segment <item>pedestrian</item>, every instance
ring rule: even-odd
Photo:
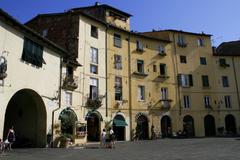
[[[110,128],[110,133],[109,131],[110,137],[110,146],[111,148],[115,148],[115,139],[114,132],[112,128]]]
[[[9,143],[9,150],[12,150],[12,145],[15,141],[15,133],[13,125],[9,130],[7,135],[7,139]]]
[[[106,146],[106,131],[104,128],[101,135],[101,141],[100,146],[101,148],[105,148]]]
[[[108,129],[106,133],[106,148],[111,148],[111,144],[110,135],[110,129]]]
[[[152,140],[156,139],[156,135],[153,124],[151,127],[151,138]]]

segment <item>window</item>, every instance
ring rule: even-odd
[[[136,43],[136,50],[141,51],[143,51],[143,43],[142,45],[141,41],[137,40]]]
[[[118,70],[122,69],[122,57],[120,55],[116,55],[115,53],[114,58],[114,65],[115,69],[120,69]]]
[[[33,65],[37,66],[38,67],[42,67],[42,64],[45,63],[43,59],[43,47],[29,39],[25,37],[24,39],[24,43],[22,55],[22,60],[32,64]]]
[[[231,97],[229,96],[224,96],[225,104],[226,109],[227,108],[231,108]]]
[[[223,87],[229,87],[228,77],[226,76],[222,76],[222,83]]]
[[[183,35],[178,35],[178,46],[181,47],[186,47],[186,45],[185,40]]]
[[[91,47],[90,52],[91,56],[90,54],[91,58],[90,56],[91,59],[91,62],[97,64],[98,64],[98,49]]]
[[[193,86],[193,78],[191,74],[187,75],[189,74],[179,74],[178,77],[178,81],[180,86],[184,87],[188,87]]]
[[[166,88],[161,88],[161,99],[163,100],[167,100],[168,98],[168,89]]]
[[[153,72],[157,72],[157,66],[155,65],[153,65]]]
[[[190,108],[190,103],[189,96],[185,95],[183,96],[184,102],[183,100],[184,104],[184,108]]]
[[[145,100],[145,87],[143,86],[138,86],[138,99],[141,100]]]
[[[159,54],[164,54],[165,52],[165,48],[161,45],[160,44],[158,48]]]
[[[90,64],[90,73],[97,74],[98,74],[98,66],[96,65]]]
[[[209,80],[207,75],[202,75],[202,83],[203,87],[209,87]]]
[[[187,60],[186,56],[184,56],[180,55],[180,63],[187,63]]]
[[[160,75],[166,75],[166,64],[160,64]]]
[[[205,57],[200,57],[200,64],[202,65],[206,65],[207,64],[206,59]]]
[[[91,36],[95,38],[98,38],[98,28],[94,26],[91,26]]]
[[[122,78],[120,77],[115,77],[115,100],[122,100]]]
[[[90,93],[89,98],[93,100],[96,100],[98,97],[98,79],[92,78],[90,78]]]
[[[137,60],[137,72],[142,73],[144,73],[144,61],[142,60]]]
[[[210,108],[211,107],[210,102],[210,96],[204,96],[204,100],[205,108]]]
[[[117,34],[114,34],[114,46],[120,48],[121,48],[121,35]]]
[[[44,29],[42,33],[43,38],[44,37],[47,37],[48,33],[48,29]]]
[[[65,92],[65,103],[67,107],[68,105],[68,107],[72,105],[72,93],[69,92]]]
[[[204,42],[202,38],[198,38],[197,42],[198,46],[202,47],[203,45],[204,47]]]
[[[69,76],[73,76],[73,67],[71,66],[67,66],[66,69],[66,75]]]

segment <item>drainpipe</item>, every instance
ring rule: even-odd
[[[179,102],[179,114],[181,117],[182,111],[181,101],[180,90],[180,86],[178,80],[178,73],[179,75],[178,68],[178,61],[176,55],[177,57],[176,44],[175,39],[176,41],[175,37],[175,33],[173,33],[173,39],[174,45],[174,49],[175,57],[174,55],[176,64],[177,79],[177,90]]]
[[[240,109],[240,100],[239,93],[238,84],[236,71],[234,59],[234,57],[232,57],[233,68],[235,81],[237,94],[238,99],[239,111]]]
[[[54,109],[52,112],[52,145],[51,143],[52,146],[50,147],[53,147],[54,131],[54,113],[61,108],[61,93],[62,79],[62,71],[63,63],[63,59],[61,56],[60,61],[60,70],[59,85],[59,92],[58,90],[59,96],[58,94],[59,103],[58,108]]]
[[[108,53],[107,55],[108,51],[107,47],[108,47],[107,43],[108,43],[107,37],[108,27],[110,26],[106,25],[105,36],[105,68],[106,80],[105,81],[106,85],[105,83],[106,87],[106,91],[105,95],[106,93],[105,99],[106,97],[106,103],[105,101],[106,105],[106,112],[105,110],[106,114],[105,112],[105,117],[108,117],[108,77],[107,66],[108,68],[107,64],[108,60],[107,62]]]
[[[129,81],[129,120],[130,136],[130,140],[131,140],[133,135],[132,134],[132,98],[131,93],[132,93],[131,89],[132,91],[131,86],[131,62],[130,47],[130,34],[129,32],[128,39],[128,73],[129,79],[128,77]]]

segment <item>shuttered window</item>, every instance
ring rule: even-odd
[[[24,43],[22,55],[22,60],[38,67],[42,67],[42,64],[45,63],[43,59],[43,47],[40,45],[25,37],[24,39]]]

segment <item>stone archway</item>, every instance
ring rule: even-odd
[[[215,136],[216,134],[215,120],[213,116],[211,115],[206,115],[204,118],[204,124],[205,132],[205,136]]]
[[[115,116],[113,120],[113,130],[116,137],[115,136],[116,140],[120,141],[124,141],[125,139],[125,129],[127,125],[125,121],[125,119],[121,114],[120,116],[119,114]]]
[[[14,128],[16,136],[16,142],[14,143],[14,147],[45,147],[46,145],[46,124],[47,116],[45,106],[43,101],[40,95],[34,91],[30,89],[22,89],[14,94],[12,98],[10,100],[7,107],[5,115],[4,130],[4,138],[6,138],[8,131],[11,126],[14,126]]]
[[[72,135],[74,134],[75,124],[77,120],[77,116],[75,112],[71,109],[69,108],[64,109],[62,112],[61,112],[59,116],[59,120],[61,121],[61,133],[64,134]]]
[[[171,135],[171,118],[168,116],[163,116],[161,119],[161,132],[163,137],[170,137]]]
[[[225,126],[227,134],[236,134],[237,133],[236,130],[236,124],[234,116],[230,114],[228,114],[225,118]]]
[[[149,139],[149,129],[148,118],[144,115],[140,115],[137,119],[136,134],[138,134],[140,140],[145,140]]]
[[[192,117],[192,116],[187,115],[187,117],[186,115],[183,119],[183,130],[186,134],[187,137],[191,137],[195,136],[194,121]]]
[[[86,118],[87,122],[87,140],[90,141],[100,141],[101,127],[102,116],[101,115],[99,112],[91,112],[91,111],[87,114]]]

